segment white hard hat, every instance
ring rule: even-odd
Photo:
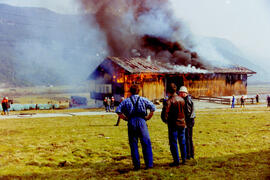
[[[185,86],[181,86],[179,92],[181,92],[188,93],[188,91],[186,87]]]
[[[5,98],[8,100],[8,97]]]

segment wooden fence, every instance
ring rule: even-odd
[[[195,99],[207,101],[212,103],[225,104],[229,105],[231,100],[228,98],[214,97],[205,96],[201,96]]]
[[[213,103],[222,104],[230,105],[231,103],[231,98],[214,97],[205,96],[201,96],[197,98],[193,98],[196,99],[206,101]],[[256,103],[256,102],[255,98],[245,98],[245,104],[252,104]],[[236,105],[240,105],[241,103],[240,98],[236,98]]]

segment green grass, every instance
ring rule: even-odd
[[[270,179],[270,111],[257,112],[247,110],[227,110],[208,110],[198,111],[194,129],[195,159],[188,162],[187,165],[174,168],[170,168],[168,165],[172,160],[168,143],[167,126],[160,120],[158,112],[148,123],[149,130],[151,138],[154,156],[154,169],[148,170],[132,171],[132,165],[128,143],[126,122],[122,121],[119,127],[112,126],[116,123],[116,115],[60,117],[55,118],[13,119],[0,120],[0,175],[2,179],[246,179]],[[144,161],[141,157],[142,167],[144,167]]]

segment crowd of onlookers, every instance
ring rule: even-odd
[[[114,97],[112,95],[111,99],[110,97],[105,97],[103,101],[103,104],[105,108],[105,111],[108,112],[114,111],[115,101]]]
[[[180,165],[180,158],[178,148],[178,143],[180,147],[181,160],[182,160],[181,164],[184,165],[186,161],[192,158],[194,159],[193,132],[194,121],[195,115],[193,103],[186,87],[184,86],[180,87],[178,92],[177,87],[173,82],[168,87],[167,93],[168,97],[163,102],[163,106],[161,114],[162,121],[168,125],[168,136],[173,162],[168,165],[172,167]],[[156,109],[155,105],[150,101],[147,98],[139,96],[140,87],[135,84],[130,87],[131,96],[123,100],[117,108],[116,112],[120,118],[128,122],[127,124],[128,128],[128,136],[134,170],[138,170],[141,168],[140,163],[140,157],[138,149],[138,140],[140,140],[145,164],[145,169],[153,168],[153,158],[152,147],[148,129],[147,121],[151,119]]]
[[[241,108],[245,107],[246,100],[245,96],[242,95],[239,100],[240,100],[240,106]],[[233,94],[231,101],[231,108],[235,108],[236,102],[236,98]],[[256,94],[255,98],[256,104],[259,104],[260,102],[260,98],[259,94]],[[267,94],[266,101],[267,107],[270,107],[270,96],[268,95]],[[252,102],[253,105],[254,102],[254,98],[251,98]]]

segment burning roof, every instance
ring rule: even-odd
[[[195,68],[196,67],[190,65],[186,66],[178,65],[172,65],[168,63],[161,63],[158,59],[157,61],[150,58],[136,58],[138,57],[132,58],[112,57],[108,57],[105,59],[113,62],[118,65],[124,69],[128,72],[133,74],[138,73],[158,73],[173,74],[194,73],[199,73],[203,74],[212,73],[224,73],[245,74],[253,74],[257,73],[244,67],[239,66],[235,66],[223,68],[218,68],[214,67],[214,68],[203,69]]]
[[[219,68],[217,67],[212,69],[211,71],[215,73],[229,73],[244,74],[255,74],[257,73],[249,69],[238,65],[236,65],[229,67]]]

